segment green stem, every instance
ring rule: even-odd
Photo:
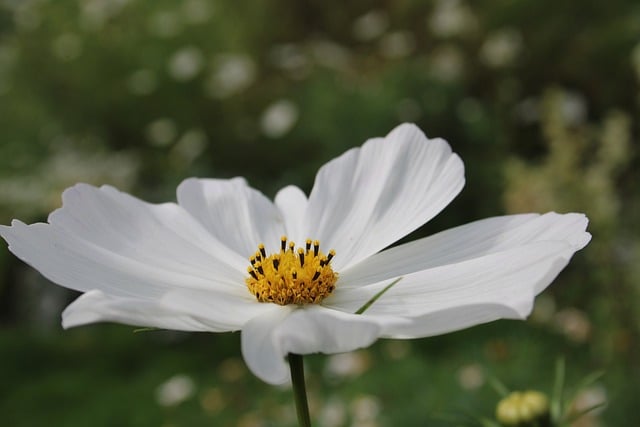
[[[297,414],[299,425],[301,427],[311,427],[305,384],[303,360],[302,355],[289,353],[288,358],[290,369]]]

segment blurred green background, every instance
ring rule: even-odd
[[[487,383],[495,376],[512,389],[552,390],[554,361],[565,356],[569,384],[600,368],[606,377],[578,394],[576,409],[607,399],[608,407],[581,420],[576,426],[630,426],[636,418],[640,383],[640,164],[637,147],[640,94],[640,3],[634,0],[586,1],[553,0],[328,1],[0,0],[0,223],[45,221],[48,213],[59,206],[62,189],[77,182],[111,184],[151,202],[175,200],[175,186],[187,176],[242,177],[270,196],[290,182],[310,191],[316,169],[331,158],[406,121],[416,122],[428,135],[446,138],[465,161],[467,184],[460,196],[439,216],[410,237],[417,237],[483,217],[515,212],[574,211],[587,213],[593,240],[539,299],[528,322],[503,321],[440,337],[414,341],[381,341],[367,350],[344,355],[307,357],[312,415],[318,426],[407,426],[474,425],[473,418],[492,417],[498,395]],[[294,426],[296,419],[289,389],[269,387],[248,373],[241,358],[238,334],[133,333],[126,325],[98,325],[62,332],[59,312],[77,295],[49,283],[3,248],[0,252],[0,424],[10,426]]]

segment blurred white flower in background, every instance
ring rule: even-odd
[[[117,15],[131,0],[84,0],[78,2],[80,7],[79,22],[81,28],[90,31],[98,31],[102,29],[107,21]]]
[[[317,421],[320,427],[341,427],[346,425],[347,415],[347,408],[343,399],[334,397],[330,397],[320,409]]]
[[[187,81],[193,79],[202,70],[204,63],[204,56],[199,48],[192,46],[186,46],[176,51],[170,58],[168,64],[168,70],[171,77],[178,81]]]
[[[453,82],[457,80],[462,76],[464,68],[464,57],[458,46],[451,44],[445,44],[435,48],[431,53],[429,58],[430,62],[428,71],[430,75],[439,80],[445,82]]]
[[[177,135],[177,125],[171,118],[158,118],[146,126],[146,133],[147,139],[151,145],[161,147],[170,145],[175,139]]]
[[[584,123],[587,118],[587,102],[585,97],[579,93],[571,91],[565,91],[562,100],[560,111],[567,124],[572,125],[578,125]]]
[[[480,59],[488,66],[496,68],[507,66],[513,64],[523,48],[522,36],[518,30],[513,28],[504,28],[493,32],[489,34],[483,43],[480,49]]]
[[[554,316],[554,323],[557,330],[565,335],[569,340],[580,343],[585,342],[589,339],[591,333],[591,323],[587,315],[584,311],[574,308],[566,308],[556,312]]]
[[[370,395],[360,395],[352,400],[349,406],[353,427],[371,427],[379,425],[376,420],[381,410],[381,405],[380,401],[376,396]]]
[[[174,37],[181,33],[183,29],[180,17],[174,10],[158,10],[150,15],[147,24],[147,30],[153,35],[162,38],[169,38]]]
[[[394,360],[401,360],[405,358],[410,354],[411,350],[411,344],[409,341],[399,340],[391,340],[384,343],[383,349],[388,357]]]
[[[349,69],[352,59],[352,55],[349,49],[335,42],[325,39],[318,39],[309,43],[308,47],[316,63],[322,66],[339,71],[344,71]]]
[[[170,378],[159,386],[156,390],[156,400],[159,405],[167,407],[178,405],[192,397],[195,391],[195,384],[192,378],[186,375],[180,374]]]
[[[42,16],[40,10],[38,9],[39,5],[37,1],[29,0],[14,2],[13,13],[13,20],[16,26],[17,30],[27,32],[32,31],[38,28],[42,21]]]
[[[260,127],[264,135],[270,138],[280,138],[287,134],[293,127],[297,121],[299,116],[299,110],[295,103],[286,99],[281,99],[270,104],[262,113],[260,121]]]
[[[185,22],[192,24],[202,24],[209,21],[213,15],[214,9],[214,2],[205,0],[184,0],[182,3],[182,12]]]
[[[226,98],[242,91],[251,85],[257,77],[257,67],[254,61],[249,55],[241,53],[218,54],[212,61],[212,70],[205,84],[205,90],[211,96],[217,98]]]
[[[461,367],[458,371],[457,374],[458,383],[462,389],[471,391],[479,388],[484,385],[485,381],[485,377],[484,372],[482,368],[479,364],[475,363],[471,363]]]
[[[157,80],[156,72],[150,69],[138,69],[130,75],[127,81],[127,85],[131,93],[137,95],[147,95],[155,91],[158,83]]]
[[[209,141],[203,130],[198,128],[193,128],[186,131],[178,140],[172,150],[172,154],[171,158],[175,161],[186,167],[193,163],[204,151],[207,147]]]
[[[268,53],[268,58],[270,63],[277,68],[286,71],[291,78],[301,79],[307,76],[311,69],[311,62],[308,54],[303,48],[296,44],[292,43],[286,43],[284,44],[277,44],[271,47]]]
[[[466,4],[461,0],[438,0],[432,13],[428,18],[428,25],[433,34],[442,38],[454,37],[474,30],[477,24],[476,18]]]
[[[57,36],[52,43],[52,51],[55,56],[62,61],[71,61],[77,58],[82,52],[83,43],[81,38],[77,34],[71,33],[67,33]]]
[[[599,405],[602,405],[590,411],[572,424],[572,427],[601,427],[605,425],[599,418],[599,416],[605,409],[604,404],[608,402],[607,389],[601,384],[596,384],[579,391],[572,404],[571,413],[580,413]]]
[[[364,373],[369,367],[371,363],[371,359],[368,352],[363,350],[346,353],[342,353],[329,356],[326,361],[324,372],[325,377],[331,381],[355,378]]]
[[[389,19],[387,13],[382,10],[372,10],[357,18],[354,22],[352,28],[352,32],[355,39],[362,41],[371,41],[379,37],[387,30],[389,23]]]
[[[385,34],[380,41],[380,51],[383,56],[389,59],[397,59],[406,57],[414,51],[416,43],[414,36],[410,31],[395,31]]]

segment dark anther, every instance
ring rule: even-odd
[[[261,275],[264,275],[264,271],[261,265],[258,265],[257,268],[256,268]]]
[[[266,253],[264,245],[260,245],[259,249],[262,256],[262,258],[265,258],[266,260]]]
[[[285,236],[282,236],[281,241],[281,250],[283,251],[287,250],[286,249],[287,240]]]
[[[321,272],[318,268],[315,273],[313,277],[312,276],[312,280],[315,280],[320,276]]]
[[[310,250],[312,242],[311,239],[307,239],[306,242],[306,252],[304,252],[308,254]]]
[[[314,243],[314,256],[317,257],[319,252],[319,242],[316,240]]]
[[[297,278],[297,273],[294,269],[292,272],[292,278],[295,279]]]
[[[299,255],[299,259],[301,267],[304,266],[304,254],[301,249],[298,254]]]
[[[249,271],[250,275],[256,280],[258,280],[258,278],[255,272],[256,271],[250,270]]]
[[[277,271],[279,266],[279,262],[278,259],[273,259],[273,266],[276,271]]]
[[[327,257],[327,262],[330,262],[333,257],[334,257],[335,253],[336,252],[330,251]]]

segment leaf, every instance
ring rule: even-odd
[[[402,278],[403,277],[399,277],[392,282],[380,291],[377,293],[354,313],[359,315],[362,314],[374,303],[386,292],[392,287],[399,282]]]
[[[488,377],[489,386],[490,385],[502,399],[508,396],[510,392],[506,385],[500,381],[497,377],[496,377],[492,375]]]
[[[146,327],[142,328],[138,328],[133,330],[134,335],[135,333],[148,332],[161,330],[159,328],[151,327]]]
[[[569,405],[574,401],[580,391],[588,387],[593,384],[605,375],[605,371],[596,371],[591,373],[582,379],[578,385],[574,387],[570,395],[571,397],[567,399]]]
[[[554,385],[550,408],[551,418],[554,423],[561,419],[564,409],[564,398],[565,376],[565,361],[563,357],[560,357],[556,362]]]
[[[570,425],[574,422],[588,413],[594,410],[605,407],[608,403],[606,401],[594,405],[571,415],[570,417],[567,417],[566,421],[567,425]]]

